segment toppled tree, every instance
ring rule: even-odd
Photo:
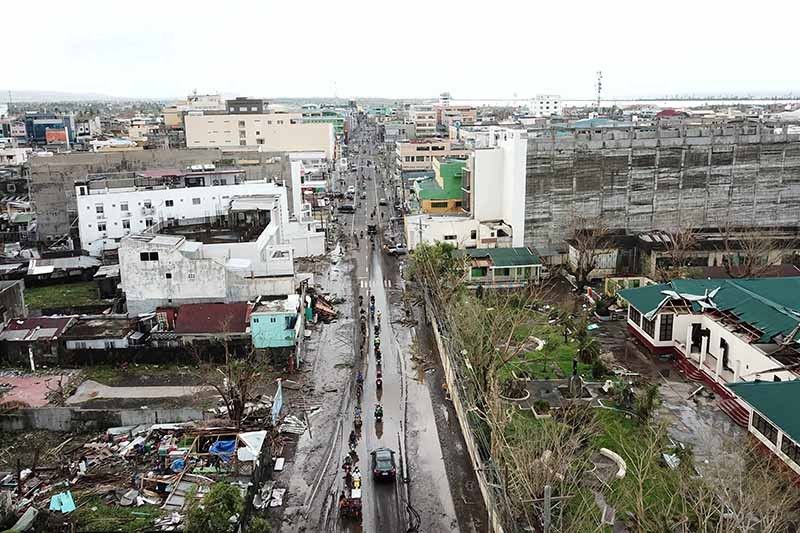
[[[570,245],[570,264],[578,290],[582,290],[589,282],[590,275],[598,266],[599,260],[603,254],[607,254],[612,242],[608,227],[602,217],[585,217],[577,216],[573,220],[568,233],[568,241]]]
[[[726,220],[720,227],[721,240],[718,248],[723,254],[723,265],[728,276],[735,278],[759,277],[768,271],[771,267],[782,264],[786,255],[792,254],[799,245],[795,233],[786,231],[776,227],[745,227],[736,225],[732,220]]]

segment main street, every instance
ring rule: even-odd
[[[352,264],[353,290],[351,316],[355,325],[352,337],[354,360],[353,377],[340,414],[342,431],[331,452],[332,459],[326,471],[321,471],[328,484],[311,507],[309,527],[313,516],[319,520],[317,529],[321,531],[401,532],[406,531],[480,531],[480,519],[475,518],[475,508],[481,509],[476,490],[463,487],[451,487],[451,479],[469,478],[468,465],[463,456],[463,442],[448,412],[453,410],[449,405],[434,405],[428,375],[412,358],[417,333],[408,319],[412,310],[404,306],[402,270],[406,258],[389,255],[383,246],[403,242],[401,222],[389,222],[395,214],[393,186],[385,168],[381,166],[375,126],[364,120],[351,136],[349,161],[355,168],[355,172],[343,172],[339,190],[355,187],[354,214],[336,214]],[[356,445],[357,465],[362,473],[363,517],[361,523],[338,513],[338,497],[344,487],[342,464],[349,451],[348,440],[357,406],[361,407],[363,423]],[[382,447],[394,450],[398,479],[394,482],[375,482],[372,477],[370,452]],[[379,320],[383,388],[376,387],[375,324]],[[358,325],[360,295],[368,321],[365,355],[360,357],[361,335]],[[364,377],[363,393],[359,402],[356,393],[356,374],[360,371]],[[367,222],[378,224],[378,231],[372,243],[367,234]],[[383,405],[383,422],[376,422],[374,411],[378,403]],[[457,512],[452,488],[459,498],[458,507],[472,506],[468,512]],[[371,296],[375,298],[375,319],[370,319],[368,309]],[[446,468],[445,459],[455,455],[458,459]],[[450,443],[453,449],[443,450],[442,442]],[[447,433],[440,436],[437,421]],[[387,205],[380,205],[382,197]]]

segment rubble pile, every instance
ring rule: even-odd
[[[239,481],[241,486],[246,487],[265,440],[269,439],[272,452],[282,453],[284,440],[277,431],[257,430],[245,431],[207,421],[205,426],[197,422],[144,425],[112,428],[90,440],[71,437],[36,457],[34,464],[12,471],[0,471],[0,521],[13,524],[16,519],[15,532],[40,530],[40,521],[48,515],[69,515],[91,498],[98,497],[107,505],[126,507],[159,506],[163,514],[153,524],[154,528],[168,531],[181,529],[191,494],[201,500],[216,479]],[[282,425],[296,429],[296,421],[288,416]],[[284,493],[278,491],[269,500],[281,499]],[[271,398],[259,401],[270,407]],[[264,405],[253,405],[254,410],[263,409]]]

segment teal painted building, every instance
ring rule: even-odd
[[[300,305],[300,297],[295,294],[274,298],[262,298],[256,305],[251,314],[250,322],[252,343],[254,348],[258,349],[275,348],[286,348],[295,346],[298,339],[302,332],[302,319],[299,313]]]

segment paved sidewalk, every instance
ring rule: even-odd
[[[130,398],[165,398],[189,396],[208,391],[213,391],[214,387],[206,386],[155,386],[133,387],[111,387],[92,380],[86,380],[78,386],[75,393],[67,399],[66,404],[77,404],[97,399]]]

